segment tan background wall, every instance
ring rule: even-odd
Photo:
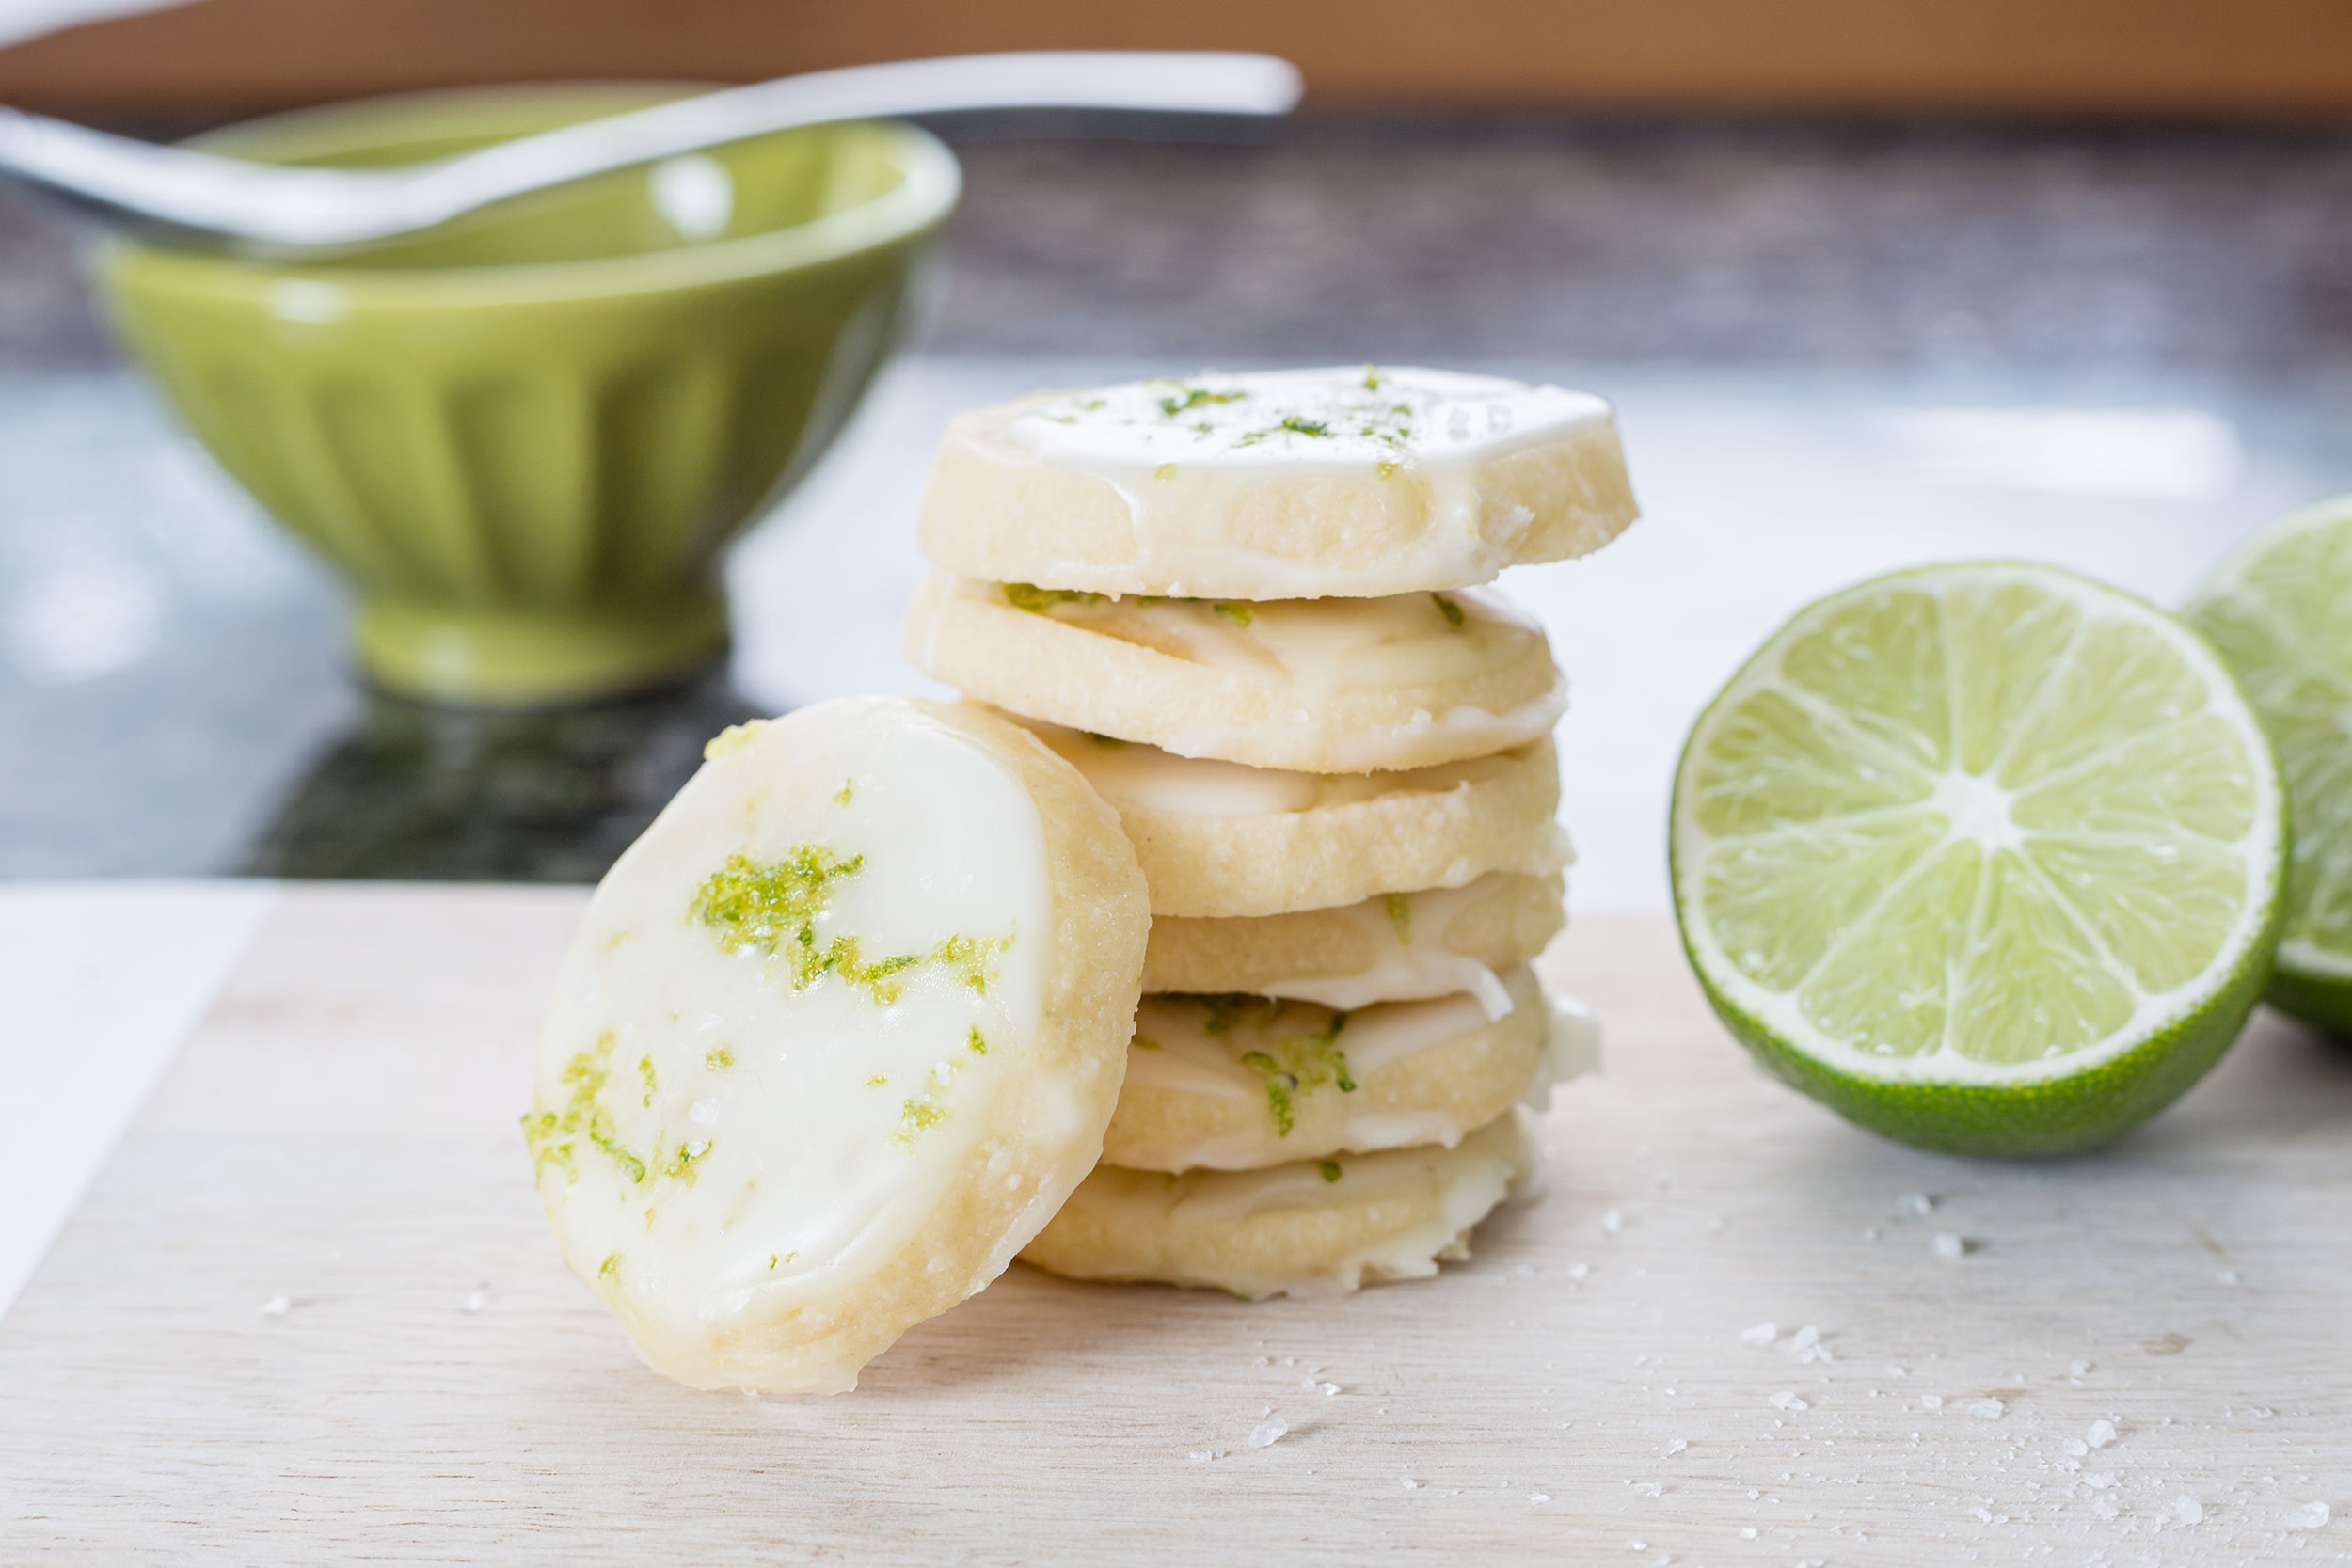
[[[437,84],[540,77],[753,78],[848,62],[969,50],[1059,46],[1248,47],[1282,53],[1300,62],[1320,103],[1568,107],[2287,118],[2352,112],[2352,0],[1154,0],[1116,4],[1096,0],[204,0],[194,7],[87,26],[0,52],[0,101],[94,115],[215,115]]]

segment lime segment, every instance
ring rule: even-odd
[[[2194,597],[2185,614],[2217,646],[2239,678],[2276,746],[2289,789],[2294,830],[2285,927],[2271,999],[2294,1013],[2339,1032],[2352,1033],[2352,497],[2337,497],[2288,514],[2260,531],[2223,562]]]
[[[1868,582],[1812,605],[1766,644],[1699,719],[1677,776],[1670,847],[1678,922],[1700,983],[1726,1024],[1773,1069],[1855,1120],[1909,1142],[1963,1152],[2031,1155],[2088,1147],[2122,1132],[2185,1091],[2233,1039],[2268,974],[2285,880],[2285,797],[2268,742],[2230,673],[2196,636],[2144,602],[2049,567],[1987,564],[1931,568]]]

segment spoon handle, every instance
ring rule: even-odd
[[[1299,73],[1286,60],[1252,54],[1072,51],[949,56],[825,71],[708,93],[498,144],[471,153],[399,169],[372,171],[280,167],[146,143],[0,107],[0,168],[120,215],[294,249],[347,245],[428,229],[491,202],[582,178],[790,128],[855,119],[977,109],[1041,107],[1263,115],[1284,114],[1301,95]]]

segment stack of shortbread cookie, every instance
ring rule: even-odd
[[[1142,863],[1152,915],[1139,1015],[1102,1164],[1022,1256],[1070,1276],[1215,1286],[1251,1297],[1427,1275],[1533,1168],[1516,1107],[1593,1059],[1598,1028],[1578,1004],[1545,997],[1528,966],[1565,922],[1554,729],[1565,690],[1540,626],[1485,584],[1506,567],[1597,549],[1636,515],[1609,405],[1590,395],[1488,377],[1359,367],[1145,382],[1025,400],[960,416],[947,430],[923,509],[921,546],[937,569],[910,608],[907,655],[924,672],[1024,722],[1115,806]]]

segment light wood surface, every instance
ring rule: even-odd
[[[1192,0],[1181,6],[1043,0],[973,6],[958,0],[866,0],[854,5],[780,5],[771,0],[204,0],[199,4],[89,25],[0,52],[0,101],[79,113],[215,115],[420,87],[554,77],[755,78],[875,59],[1002,49],[1128,47],[1265,49],[1297,61],[1318,103],[1544,106],[1578,110],[1775,110],[2274,118],[2338,114],[2352,106],[2352,10],[2336,0],[1463,0],[1437,8],[1408,0]]]
[[[1482,1229],[1471,1264],[1344,1300],[1252,1305],[1200,1292],[1070,1285],[1023,1270],[899,1343],[849,1397],[798,1402],[686,1392],[638,1367],[614,1325],[555,1258],[515,1127],[541,998],[582,900],[567,890],[299,887],[291,891],[0,1328],[0,1561],[1358,1562],[1378,1554],[1426,1560],[1659,1563],[2322,1562],[2352,1552],[2352,1055],[2266,1016],[2188,1101],[2109,1152],[2037,1165],[1980,1164],[1912,1153],[1851,1130],[1757,1075],[1703,1009],[1661,919],[1589,920],[1570,927],[1549,967],[1610,1021],[1609,1074],[1569,1087],[1543,1125],[1550,1191]],[[1800,1360],[1789,1336],[1809,1323],[1835,1360]],[[2287,1528],[2314,1500],[2337,1517],[2317,1531]],[[1270,1410],[1289,1431],[1262,1449],[1248,1438]],[[1743,1346],[1741,1330],[1776,1322],[1773,1348]],[[1936,1233],[1968,1239],[1967,1257],[1938,1257]],[[2118,1439],[2070,1454],[2102,1418]]]

